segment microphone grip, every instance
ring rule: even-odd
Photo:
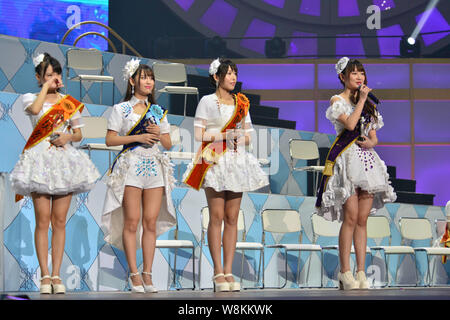
[[[375,104],[379,104],[379,100],[371,91],[370,93],[369,91],[368,96]],[[358,90],[359,91],[361,87],[361,85],[359,85]]]
[[[379,104],[379,100],[375,95],[370,92],[369,91],[368,96],[375,104]]]

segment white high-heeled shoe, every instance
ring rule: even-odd
[[[359,287],[359,282],[355,280],[351,272],[349,271],[348,271],[344,273],[339,272],[338,274],[339,288],[345,290],[351,290],[358,289]]]
[[[223,273],[219,273],[212,278],[213,282],[213,286],[214,292],[226,292],[230,291],[230,283],[226,281],[222,282],[216,282],[216,279],[219,277],[224,277],[224,275]]]
[[[52,286],[51,282],[48,284],[40,284],[40,293],[43,294],[51,294],[52,292]],[[41,283],[43,279],[51,279],[50,275],[46,275],[40,278]]]
[[[146,286],[145,281],[143,281],[143,285],[145,292],[153,293],[157,293],[158,292],[157,288],[153,285],[147,285]],[[144,272],[143,270],[142,274],[145,274],[150,276],[151,278],[152,274],[151,272]]]
[[[51,287],[52,285],[53,293],[56,294],[65,294],[66,290],[65,285],[61,283],[57,284],[53,283],[53,280],[58,280],[62,281],[62,279],[58,276],[52,276],[51,278],[52,282]]]
[[[368,289],[369,287],[369,282],[367,279],[364,271],[358,271],[356,274],[356,281],[360,282],[359,283],[359,289]]]
[[[128,278],[130,288],[132,293],[145,293],[145,289],[144,289],[143,285],[140,285],[134,286],[132,281],[131,278],[132,276],[136,276],[138,275],[140,276],[139,272],[135,272],[137,273],[130,273],[129,277]]]
[[[241,287],[240,288],[240,283],[235,281],[231,282],[229,282],[230,286],[230,291],[240,291]],[[224,276],[225,278],[229,277],[233,277],[234,279],[233,274],[229,273],[230,274],[225,274]]]

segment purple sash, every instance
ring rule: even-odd
[[[328,153],[327,158],[325,162],[325,167],[322,176],[318,192],[317,194],[316,207],[320,207],[322,200],[322,195],[326,187],[329,177],[333,175],[333,171],[335,162],[338,156],[350,146],[354,143],[361,133],[361,125],[359,121],[354,130],[350,131],[346,129],[336,138]],[[365,116],[366,121],[364,122],[366,123],[370,122],[370,118],[364,114],[361,116]]]

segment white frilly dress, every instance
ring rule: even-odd
[[[24,196],[29,196],[34,192],[39,194],[60,195],[74,194],[86,192],[93,188],[100,175],[97,169],[86,153],[75,148],[69,143],[62,147],[55,147],[49,141],[48,137],[36,145],[24,151],[20,156],[19,160],[12,171],[10,176],[10,180],[13,188],[16,193]],[[27,110],[37,97],[37,94],[27,93],[22,96],[22,102],[25,112],[29,115],[33,128],[35,127],[42,115],[52,107],[52,103],[45,102],[41,110],[38,115],[32,115]],[[75,129],[83,127],[82,117],[78,111],[74,116],[63,124],[56,132],[70,133],[69,128]]]
[[[155,144],[151,147],[139,146],[122,154],[117,160],[107,180],[107,191],[104,204],[102,219],[102,227],[105,241],[123,250],[122,234],[123,230],[123,216],[122,203],[126,184],[146,189],[164,186],[164,193],[156,224],[156,237],[171,229],[176,223],[175,209],[172,202],[171,193],[175,185],[175,179],[173,175],[173,165],[167,155],[160,151],[159,146]],[[126,135],[139,119],[140,115],[133,112],[133,106],[141,101],[133,97],[128,101],[114,105],[112,112],[108,121],[108,129],[115,131],[122,136]],[[166,116],[160,124],[160,134],[170,133],[170,127]],[[141,222],[137,231],[136,243],[137,248],[141,248],[142,226]],[[142,101],[145,105],[148,101]]]
[[[207,172],[203,181],[202,188],[212,187],[216,192],[226,191],[239,192],[245,192],[254,191],[268,185],[269,182],[267,174],[262,170],[256,157],[252,154],[246,151],[244,147],[240,147],[236,150],[231,150],[227,148],[226,152],[219,158],[218,163],[211,166]],[[215,93],[202,97],[197,107],[194,122],[195,127],[205,128],[205,132],[212,133],[220,133],[222,129],[230,119],[234,113],[234,105],[219,104],[218,96]],[[254,130],[252,126],[250,114],[248,113],[245,119],[244,129],[246,133]],[[191,162],[187,167],[183,177],[183,182],[187,178],[195,162]]]
[[[379,209],[383,207],[384,203],[396,201],[396,195],[390,183],[386,165],[380,158],[373,148],[369,149],[363,149],[355,143],[354,143],[337,157],[332,176],[330,176],[322,196],[321,208],[317,208],[317,213],[328,220],[336,220],[343,221],[343,205],[351,195],[355,194],[357,187],[374,195],[373,203],[370,214],[374,214]],[[340,97],[326,110],[326,118],[332,122],[338,136],[344,129],[344,125],[336,119],[342,114],[350,115],[354,111],[355,107],[345,100],[342,96],[337,95],[332,97]],[[372,120],[365,128],[366,137],[371,129],[378,130],[384,126],[382,115],[377,113],[378,120],[375,124]]]

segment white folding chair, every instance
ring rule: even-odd
[[[433,238],[431,224],[429,220],[425,218],[410,218],[404,217],[400,219],[400,227],[402,239],[415,240],[425,240],[430,239],[430,247],[414,247],[414,252],[425,252],[427,259],[427,285],[430,286],[432,285],[435,268],[433,270],[430,277],[430,256],[435,257],[445,255],[450,255],[450,248],[442,247],[432,247]]]
[[[184,116],[186,116],[187,95],[197,95],[197,103],[199,100],[199,95],[198,88],[194,87],[187,86],[187,79],[186,68],[184,64],[178,63],[165,63],[155,62],[152,66],[156,81],[167,83],[184,83],[184,86],[176,85],[167,85],[163,88],[157,91],[161,93],[174,94],[185,94],[184,105]]]
[[[241,269],[240,282],[242,288],[243,277],[244,259],[245,255],[244,254],[245,250],[260,251],[260,256],[257,276],[256,283],[258,283],[258,286],[252,287],[246,287],[242,289],[263,288],[264,283],[261,284],[261,278],[260,276],[261,272],[261,268],[263,268],[262,262],[264,251],[264,247],[261,243],[257,242],[246,242],[246,232],[245,221],[242,209],[240,209],[238,217],[238,221],[237,226],[238,236],[241,232],[241,241],[236,241],[236,250],[241,252]],[[200,285],[201,279],[201,260],[203,252],[203,246],[208,246],[206,236],[208,228],[209,220],[209,207],[204,207],[201,211],[201,227],[202,231],[201,236],[201,244],[199,262],[199,285],[200,289],[202,289]],[[222,232],[225,225],[222,222]]]
[[[114,105],[114,77],[103,75],[104,71],[103,57],[101,51],[94,49],[69,49],[66,53],[66,79],[72,81],[79,81],[80,96],[80,100],[82,100],[82,81],[92,81],[101,83],[100,90],[100,104],[102,103],[103,87],[103,83],[107,82],[112,84],[112,101]],[[69,69],[87,71],[96,71],[101,74],[79,74],[69,79]]]
[[[84,125],[81,129],[83,139],[92,139],[105,138],[107,130],[107,119],[103,117],[91,117],[87,116],[82,118]],[[122,150],[122,146],[108,146],[104,143],[86,143],[79,146],[78,148],[88,150],[89,157],[91,157],[91,150],[109,151],[109,167],[111,167],[111,152],[119,152]]]
[[[370,246],[371,251],[379,251],[383,254],[385,263],[386,273],[386,281],[384,286],[395,286],[390,284],[389,269],[389,261],[390,255],[394,254],[398,255],[398,261],[400,261],[400,255],[404,254],[408,254],[413,256],[414,263],[415,265],[415,254],[414,249],[410,246],[404,245],[403,236],[402,237],[401,245],[397,245],[393,246],[391,244],[392,237],[390,227],[390,223],[388,218],[384,216],[369,216],[367,226],[367,238],[382,238],[389,237],[389,245],[385,246]],[[398,271],[399,267],[397,264],[397,268],[395,274],[395,283],[397,283]],[[416,270],[416,279],[418,279],[417,274]]]
[[[172,285],[176,290],[185,289],[190,289],[195,290],[195,246],[193,241],[189,240],[179,240],[178,237],[179,233],[178,224],[178,219],[174,231],[174,239],[162,240],[156,240],[156,248],[161,249],[175,249],[174,259],[173,276],[173,280]],[[177,278],[177,253],[178,249],[192,249],[192,287],[188,288],[183,288],[178,285]]]
[[[291,169],[294,171],[305,171],[313,173],[313,193],[315,197],[317,190],[319,173],[323,172],[324,166],[320,166],[320,161],[319,150],[316,142],[298,139],[291,139],[289,142],[289,146]],[[295,167],[294,160],[317,160],[315,165]]]
[[[317,243],[317,241],[320,236],[325,237],[329,237],[338,238],[340,230],[342,223],[337,220],[331,221],[327,220],[321,216],[316,214],[312,214],[311,219],[312,223],[313,235],[313,243]],[[321,246],[323,251],[330,250],[334,250],[338,251],[339,249],[338,244],[331,245]],[[355,254],[355,249],[353,244],[351,247],[351,254]],[[371,253],[370,247],[366,247],[366,255]],[[354,271],[356,267],[356,262],[353,267]],[[322,263],[323,266],[323,260]],[[323,282],[323,276],[322,279]]]
[[[320,253],[320,261],[322,264],[322,249],[320,245],[314,244],[302,244],[303,229],[298,211],[286,209],[266,209],[261,213],[262,219],[263,232],[262,237],[262,242],[265,248],[275,248],[284,250],[285,264],[285,280],[283,286],[275,287],[280,289],[285,287],[287,283],[288,271],[288,252],[298,252],[298,257],[297,270],[295,282],[298,284],[300,275],[300,253],[303,251],[316,252]],[[266,238],[266,232],[283,234],[290,233],[299,233],[298,243],[279,243],[271,245],[267,245],[265,242]],[[306,279],[307,284],[309,279],[312,255],[310,255]],[[265,265],[264,255],[263,257],[263,265]],[[264,275],[263,280],[264,288],[267,288],[264,283]]]

